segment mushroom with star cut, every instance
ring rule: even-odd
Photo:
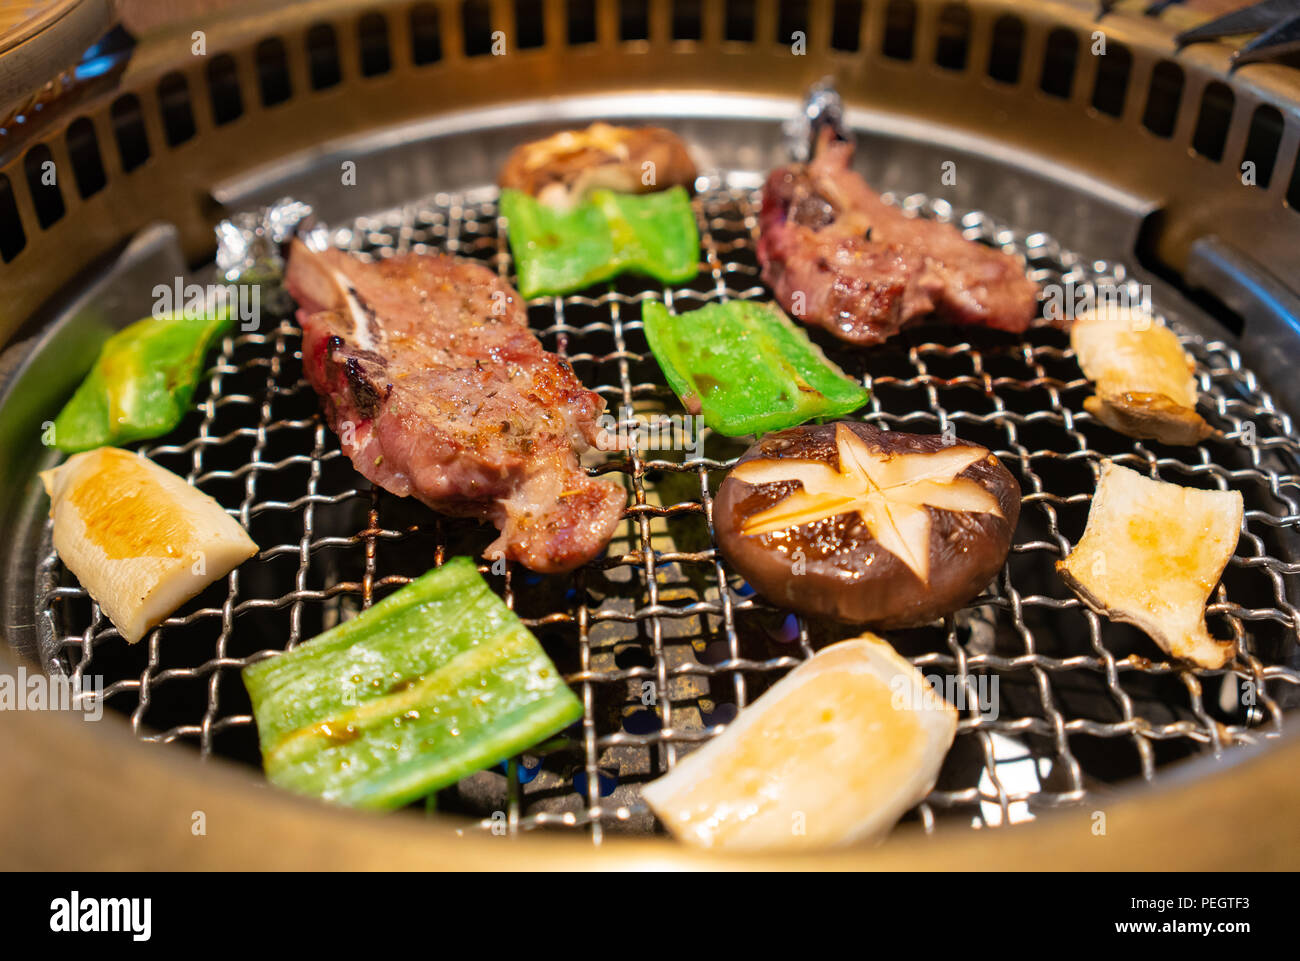
[[[1004,565],[1021,508],[1019,484],[987,448],[942,437],[881,430],[869,424],[843,421],[795,428],[768,435],[746,453],[720,486],[714,513],[719,545],[725,556],[754,589],[769,600],[793,611],[849,623],[888,627],[916,626],[952,613],[980,593]]]

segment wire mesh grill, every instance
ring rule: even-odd
[[[888,428],[956,434],[993,450],[1021,482],[1025,505],[1009,561],[987,592],[942,623],[889,635],[911,662],[967,695],[956,740],[933,792],[911,813],[929,831],[942,818],[958,818],[980,828],[1030,819],[1045,808],[1081,802],[1101,786],[1138,777],[1151,780],[1169,760],[1276,735],[1300,693],[1293,577],[1300,569],[1291,539],[1300,520],[1300,438],[1231,347],[1180,333],[1196,360],[1204,414],[1223,434],[1194,448],[1166,448],[1117,436],[1082,410],[1089,389],[1061,332],[1044,325],[1019,338],[992,331],[925,326],[910,329],[880,348],[858,353],[821,340],[830,357],[873,389],[862,418]],[[263,546],[261,552],[133,646],[127,646],[50,550],[40,563],[39,623],[58,641],[58,666],[77,682],[101,674],[106,704],[128,715],[138,737],[258,763],[257,741],[239,669],[327,629],[456,553],[478,554],[495,533],[372,489],[352,470],[301,375],[299,331],[288,315],[272,316],[256,331],[228,336],[186,422],[143,452],[217,498]],[[549,743],[439,793],[435,805],[500,833],[555,826],[586,830],[597,844],[607,832],[653,830],[638,787],[669,769],[685,749],[712,736],[774,680],[826,642],[858,632],[788,616],[754,596],[713,547],[712,492],[749,442],[707,433],[696,452],[639,450],[599,456],[589,469],[623,478],[630,495],[625,519],[604,559],[566,577],[542,577],[511,564],[503,576],[479,567],[538,636],[583,701],[584,719]],[[1167,660],[1141,633],[1092,614],[1057,579],[1051,567],[1080,536],[1102,457],[1190,486],[1241,490],[1246,499],[1245,532],[1207,612],[1213,634],[1237,641],[1238,657],[1224,672],[1192,670]],[[650,298],[681,312],[708,301],[766,297],[755,258],[759,176],[737,172],[704,177],[695,202],[705,259],[695,283],[668,289],[627,278],[585,294],[532,301],[529,320],[547,348],[567,356],[581,379],[618,411],[680,413],[645,343],[639,309]],[[443,251],[484,262],[511,278],[512,263],[492,189],[431,197],[333,231],[335,244],[367,258],[409,251]],[[1123,265],[1086,261],[1039,233],[1019,234],[976,212],[957,218],[944,202],[911,196],[891,199],[921,216],[955,219],[969,237],[1021,254],[1039,282],[1129,283]],[[980,710],[979,696],[993,691],[997,711]]]

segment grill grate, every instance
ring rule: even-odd
[[[935,789],[913,814],[927,830],[954,817],[981,828],[1029,819],[1045,808],[1082,802],[1103,785],[1138,777],[1149,780],[1170,760],[1278,734],[1288,706],[1300,700],[1299,619],[1287,582],[1300,568],[1289,540],[1300,521],[1300,437],[1228,345],[1187,336],[1209,419],[1224,435],[1192,449],[1165,448],[1120,438],[1081,410],[1088,390],[1062,332],[1043,326],[1020,338],[985,330],[919,327],[870,352],[855,353],[823,341],[828,354],[874,390],[865,419],[892,428],[937,433],[951,423],[960,438],[987,445],[1017,475],[1026,496],[1016,543],[995,585],[942,625],[892,633],[889,639],[925,673],[953,679],[969,695],[957,737]],[[318,414],[315,395],[300,375],[299,332],[288,316],[270,316],[258,331],[229,336],[191,415],[173,434],[143,451],[214,496],[248,528],[263,551],[132,648],[125,645],[50,549],[40,564],[38,622],[56,642],[57,665],[77,682],[100,674],[107,704],[126,714],[142,741],[191,744],[201,752],[257,762],[256,736],[238,669],[340,622],[454,553],[478,554],[495,533],[365,487]],[[597,844],[608,831],[649,831],[655,823],[639,799],[638,785],[670,768],[682,750],[711,736],[770,683],[827,640],[857,633],[784,616],[751,594],[712,546],[712,491],[747,443],[707,433],[697,457],[667,450],[601,455],[591,469],[621,475],[630,492],[627,515],[604,560],[568,577],[541,577],[511,564],[503,577],[480,568],[539,637],[584,701],[583,721],[544,746],[438,794],[437,809],[470,815],[497,833],[544,827],[585,828]],[[1081,605],[1050,569],[1081,533],[1101,456],[1179,483],[1243,491],[1247,528],[1208,610],[1212,633],[1238,641],[1239,657],[1229,671],[1193,671],[1165,660],[1138,631],[1100,619]],[[688,287],[661,290],[626,278],[591,296],[538,299],[529,318],[547,348],[567,355],[579,376],[616,410],[680,413],[644,342],[639,304],[656,298],[681,311],[706,301],[765,297],[754,258],[759,176],[734,172],[707,177],[696,201],[705,260],[699,278]],[[333,231],[336,245],[365,256],[440,249],[487,263],[509,278],[512,265],[492,189],[431,197]],[[1039,282],[1130,283],[1122,265],[1084,260],[1040,233],[1020,234],[973,212],[958,219],[968,236],[1023,254]],[[946,203],[914,196],[892,199],[921,216],[954,218]],[[978,694],[996,690],[997,717],[978,711]]]

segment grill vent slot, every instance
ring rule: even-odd
[[[1158,136],[1168,138],[1173,133],[1181,100],[1184,83],[1184,74],[1179,66],[1168,60],[1163,60],[1158,63],[1153,72],[1143,122],[1147,129]]]
[[[970,10],[964,3],[950,3],[943,7],[938,17],[935,51],[935,64],[946,69],[960,71],[966,69],[968,56],[970,27]]]
[[[288,69],[286,49],[282,39],[273,37],[262,41],[257,45],[255,57],[259,81],[262,104],[268,107],[287,101],[292,96],[292,87]]]
[[[1270,184],[1277,155],[1281,142],[1283,122],[1280,112],[1270,105],[1263,104],[1256,109],[1253,115],[1242,160],[1246,163],[1253,163],[1255,167],[1255,186],[1266,189]]]
[[[726,40],[735,42],[752,43],[755,38],[755,29],[754,8],[752,0],[726,0],[724,34]]]
[[[168,145],[174,147],[187,141],[195,135],[196,129],[187,81],[178,71],[163,76],[158,85],[158,97],[165,138]]]
[[[25,247],[26,238],[18,212],[9,177],[0,174],[0,258],[9,263]]]
[[[515,0],[514,9],[515,13],[516,45],[519,49],[530,49],[545,46],[545,29],[542,0]]]
[[[1217,162],[1222,160],[1235,103],[1235,96],[1227,85],[1218,81],[1211,81],[1204,90],[1192,145],[1198,154]]]
[[[388,73],[392,67],[386,19],[380,14],[371,12],[362,16],[359,22],[359,34],[361,73],[364,77],[378,76]]]
[[[35,146],[28,151],[24,159],[25,173],[39,224],[43,228],[47,228],[62,218],[65,212],[65,207],[57,182],[57,172],[50,149],[43,143]]]
[[[785,0],[780,4],[777,18],[776,43],[789,48],[796,40],[796,34],[800,35],[804,45],[808,43],[808,12],[806,0]]]
[[[151,155],[138,97],[133,94],[127,94],[117,99],[113,104],[111,110],[115,135],[117,140],[121,162],[124,171],[129,172],[143,164]]]
[[[1127,46],[1107,38],[1105,52],[1099,59],[1098,68],[1092,98],[1092,106],[1100,112],[1115,117],[1120,117],[1123,113],[1132,67],[1132,55]]]
[[[214,121],[216,125],[222,125],[233,121],[243,114],[243,103],[234,60],[229,54],[222,54],[213,58],[208,67],[208,81]]]
[[[568,0],[566,16],[567,20],[567,38],[569,45],[576,46],[597,42],[597,33],[595,0]]]
[[[92,196],[105,186],[106,180],[96,132],[92,122],[86,117],[80,117],[70,124],[66,137],[66,144],[79,194],[83,199]]]
[[[701,0],[674,0],[672,8],[672,37],[676,40],[699,41],[702,37],[702,21]]]
[[[336,33],[331,24],[319,23],[309,28],[306,37],[306,41],[311,85],[314,90],[321,90],[337,85],[341,80],[341,70]]]
[[[1049,95],[1068,100],[1071,92],[1078,54],[1078,39],[1074,32],[1066,29],[1054,29],[1048,35],[1043,67],[1040,79],[1040,89]]]
[[[34,221],[45,229],[65,216],[67,203],[93,196],[108,185],[98,134],[113,135],[124,173],[133,171],[150,159],[153,150],[187,144],[200,134],[197,111],[209,100],[213,125],[227,125],[260,106],[271,107],[290,101],[295,93],[287,43],[304,42],[305,85],[319,91],[340,85],[353,68],[368,77],[391,73],[396,65],[387,14],[371,11],[314,23],[295,37],[266,37],[256,44],[209,57],[200,72],[183,67],[164,74],[151,92],[123,92],[99,115],[74,119],[64,134],[72,177],[67,180],[70,201],[57,186],[41,185],[33,167],[40,153],[15,151],[15,161],[6,168],[8,204],[16,212],[12,185],[26,181],[33,213],[6,230],[11,253],[23,248]],[[709,0],[588,0],[422,0],[404,6],[411,64],[423,66],[445,60],[444,27],[453,39],[458,15],[466,56],[491,54],[494,28],[504,16],[509,50],[545,47],[552,27],[551,46],[598,43],[601,14],[614,14],[622,41],[639,41],[654,38],[703,42],[706,19],[715,13]],[[929,58],[942,70],[963,71],[970,67],[978,4],[957,0],[920,4],[929,20],[917,51],[921,12],[911,0],[799,0],[726,0],[711,23],[728,43],[764,43],[760,30],[787,50],[798,32],[835,52],[862,54],[864,42],[876,43],[864,17],[869,8],[879,21],[880,36],[876,56],[895,62]],[[1068,100],[1075,94],[1096,113],[1119,119],[1136,107],[1141,124],[1161,139],[1174,137],[1187,85],[1184,70],[1175,59],[1158,60],[1147,84],[1133,84],[1136,49],[1108,37],[1090,94],[1074,86],[1089,29],[1061,27],[1048,32],[1037,87],[1050,96]],[[1249,125],[1238,163],[1254,163],[1254,185],[1268,189],[1276,175],[1284,204],[1300,210],[1300,158],[1279,157],[1288,120],[1266,102],[1253,109]],[[1228,144],[1237,103],[1231,83],[1210,80],[1197,96],[1196,114],[1188,144],[1196,154],[1212,162],[1233,163]],[[1020,16],[1004,12],[989,25],[988,76],[1000,83],[1034,85],[1023,66],[1028,30]],[[160,122],[150,137],[140,96],[152,112],[155,98]],[[257,86],[252,105],[245,104],[240,69],[253,68],[244,78]],[[340,54],[339,29],[350,49]],[[564,15],[564,23],[547,21],[550,13]],[[811,37],[814,25],[828,37]]]
[[[848,52],[857,52],[860,48],[862,4],[861,0],[836,0],[833,11],[831,45],[833,49]]]
[[[442,44],[438,9],[431,4],[417,4],[411,9],[410,20],[412,51],[412,61],[415,65],[420,66],[437,62],[442,58]]]
[[[916,23],[916,10],[913,0],[889,0],[885,16],[885,25],[882,46],[882,54],[891,59],[906,61],[913,59],[914,32]]]
[[[465,0],[461,7],[461,20],[465,55],[471,57],[485,55],[491,52],[491,35],[492,31],[490,6],[487,0]]]
[[[988,75],[996,81],[1014,85],[1019,80],[1025,32],[1024,24],[1019,18],[1009,15],[1004,15],[995,20],[988,70]]]
[[[620,36],[623,41],[647,40],[649,36],[649,23],[648,0],[624,0],[621,4],[620,29]]]

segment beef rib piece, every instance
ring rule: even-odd
[[[298,302],[305,376],[321,397],[326,416],[356,468],[373,483],[398,496],[414,496],[440,513],[491,520],[501,531],[484,556],[511,558],[538,572],[565,572],[602,554],[622,515],[627,498],[621,484],[589,477],[579,463],[579,454],[601,438],[596,420],[605,408],[604,399],[584,388],[565,359],[546,351],[527,326],[527,314],[518,293],[489,269],[444,255],[406,254],[370,263],[336,250],[315,251],[295,239],[286,272],[287,287]]]
[[[764,280],[788,312],[805,323],[823,327],[842,339],[861,346],[881,343],[911,321],[931,313],[951,323],[980,325],[1017,333],[1025,331],[1037,315],[1037,289],[1020,262],[1005,253],[966,239],[952,225],[908,216],[899,208],[884,202],[851,167],[853,145],[835,139],[831,127],[822,129],[813,161],[773,170],[764,186],[757,253]]]

